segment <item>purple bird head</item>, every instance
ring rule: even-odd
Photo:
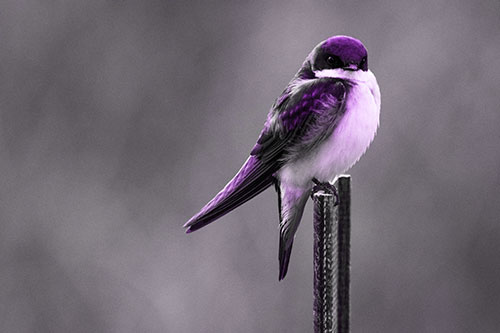
[[[313,72],[318,71],[332,69],[342,69],[350,71],[354,71],[358,70],[367,71],[368,67],[367,51],[363,44],[357,39],[347,36],[333,36],[322,42],[316,46],[306,59],[302,67],[297,74],[295,78],[307,79],[314,78]]]
[[[342,68],[346,70],[356,70],[360,69],[364,71],[368,71],[367,56],[367,51],[363,44],[358,40],[354,38],[346,36],[334,36],[321,43],[319,48],[317,50],[316,57],[314,60],[314,65],[323,67],[317,69],[329,69]]]

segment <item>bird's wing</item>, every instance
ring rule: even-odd
[[[320,112],[329,102],[342,100],[346,92],[339,80],[326,79],[310,80],[286,89],[273,106],[269,114],[264,128],[248,159],[231,181],[197,214],[190,219],[185,225],[188,233],[196,230],[210,223],[228,213],[272,185],[275,180],[273,176],[287,160],[290,154],[295,153],[305,144],[312,146],[317,140],[317,136],[313,137],[310,132],[318,126],[318,122],[324,122],[324,112]]]
[[[300,81],[283,92],[269,113],[265,126],[250,154],[256,156],[264,163],[277,160],[282,164],[301,155],[301,153],[307,153],[317,145],[330,134],[344,111],[343,105],[348,84],[338,79],[323,78],[317,79]]]

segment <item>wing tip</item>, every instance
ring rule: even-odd
[[[195,221],[194,217],[190,219],[185,223],[184,223],[182,227],[186,229],[189,229],[185,231],[187,232],[193,225],[194,223],[195,225]]]
[[[191,219],[187,221],[183,226],[183,228],[188,228],[193,224],[193,220]]]
[[[186,234],[189,234],[199,229],[200,228],[195,228],[199,221],[198,214],[190,218],[182,227],[187,230],[185,230]]]
[[[286,247],[285,243],[280,241],[280,249],[281,247],[279,258],[279,281],[281,281],[286,277],[289,265],[289,262],[293,243]]]
[[[183,225],[183,228],[187,229],[185,231],[186,234],[189,234],[199,229],[201,227],[196,227],[198,222],[200,222],[196,220],[198,219],[193,219],[193,218],[191,219]]]

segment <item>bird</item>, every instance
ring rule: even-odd
[[[331,182],[355,164],[365,152],[373,140],[379,126],[381,100],[380,91],[376,78],[368,67],[368,53],[362,42],[355,38],[347,36],[333,36],[319,43],[308,55],[298,71],[271,107],[263,128],[249,156],[240,169],[221,191],[196,214],[184,224],[187,234],[195,231],[218,219],[273,185],[278,195],[279,217],[279,281],[283,280],[287,273],[295,234],[300,223],[307,200],[316,186],[332,187]]]

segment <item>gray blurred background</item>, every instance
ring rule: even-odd
[[[362,39],[369,51],[369,65],[378,78],[382,93],[381,127],[371,149],[350,172],[353,177],[352,237],[352,332],[497,332],[500,326],[500,111],[500,3],[496,1],[371,1],[238,2],[98,1],[61,1],[7,0],[0,3],[0,332],[312,332],[312,215],[310,202],[297,236],[287,279],[278,284],[278,217],[276,196],[272,188],[212,225],[187,237],[180,226],[213,196],[239,168],[255,142],[270,106],[316,44],[331,35],[346,34]]]

